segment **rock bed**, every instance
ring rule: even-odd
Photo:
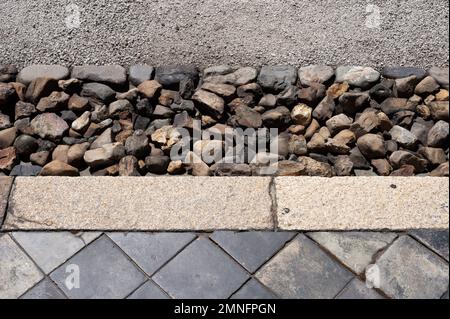
[[[265,160],[276,155],[279,162],[272,164],[276,175],[339,176],[354,175],[411,176],[415,175],[448,176],[449,172],[449,77],[448,68],[434,67],[428,70],[410,67],[387,67],[379,71],[369,67],[340,66],[335,69],[328,66],[265,66],[258,70],[251,67],[233,68],[224,65],[214,66],[200,71],[193,65],[160,66],[134,65],[127,70],[120,66],[84,66],[74,67],[33,65],[19,71],[12,65],[0,65],[0,175],[23,176],[90,176],[135,176],[171,174],[190,174],[198,176],[261,175]],[[217,158],[213,164],[198,160],[200,151],[225,154],[222,141],[198,141],[186,157],[198,159],[194,164],[169,158],[170,149],[180,141],[180,128],[192,131],[194,120],[201,121],[202,130],[214,129],[223,133],[227,127],[254,128],[278,128],[278,154],[257,154],[241,163],[226,163]]]

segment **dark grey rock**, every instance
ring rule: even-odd
[[[56,80],[60,80],[65,79],[69,77],[69,68],[59,65],[31,65],[21,70],[17,76],[17,81],[26,85],[28,85],[34,80],[38,78],[51,78]]]
[[[179,88],[179,84],[183,79],[188,78],[192,79],[194,83],[198,83],[199,72],[197,68],[193,65],[167,65],[165,66],[160,66],[156,68],[155,73],[155,79],[162,85],[166,88],[170,88],[178,90]]]
[[[34,153],[38,148],[38,144],[36,138],[33,137],[28,135],[23,134],[19,136],[18,136],[14,142],[13,146],[15,147],[16,151],[17,154],[22,158],[28,158],[30,154]]]
[[[11,171],[9,175],[12,176],[38,176],[42,169],[42,167],[40,166],[28,164],[19,164],[21,165],[16,165]]]
[[[90,82],[98,82],[103,83],[114,86],[125,86],[127,79],[126,69],[121,66],[117,65],[109,65],[101,66],[87,65],[85,66],[75,66],[72,70],[71,77]]]
[[[104,84],[98,83],[87,83],[83,85],[82,90],[80,94],[84,97],[93,98],[96,100],[106,103],[110,103],[115,98],[116,92],[108,86]]]
[[[148,65],[144,65],[140,64],[141,65],[134,65],[130,67],[129,72],[129,79],[132,84],[136,86],[137,86],[143,82],[152,79],[154,74],[154,67]]]
[[[413,67],[404,67],[398,66],[400,67],[384,67],[381,72],[382,76],[386,78],[390,78],[395,79],[408,77],[413,75],[414,76],[419,80],[423,79],[426,75],[427,73],[424,69]]]
[[[278,92],[283,90],[289,85],[295,85],[297,78],[297,71],[295,67],[289,66],[263,66],[260,71],[259,75],[257,79],[258,83],[263,89],[271,91]]]

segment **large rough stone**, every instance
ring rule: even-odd
[[[0,64],[0,82],[11,82],[15,80],[17,73],[18,72],[16,67],[12,65],[8,64]]]
[[[392,138],[392,140],[396,141],[398,144],[406,148],[413,148],[416,144],[417,143],[417,139],[415,135],[408,130],[400,126],[396,125],[392,127],[392,128],[389,132]]]
[[[142,130],[136,130],[132,136],[128,137],[125,143],[125,147],[127,155],[132,155],[138,158],[144,158],[150,151],[149,141],[147,137]]]
[[[241,106],[237,107],[235,110],[235,118],[238,124],[241,126],[248,128],[259,128],[263,124],[261,114],[248,107],[244,105]]]
[[[178,89],[181,81],[185,79],[191,79],[195,84],[198,80],[199,72],[197,68],[193,65],[167,65],[165,66],[160,66],[156,67],[155,74],[155,80],[156,80],[165,87],[170,88]]]
[[[132,84],[136,86],[137,86],[143,82],[149,80],[151,80],[154,74],[154,67],[147,65],[140,64],[138,65],[134,65],[130,67],[129,72],[129,79]]]
[[[60,92],[56,91],[51,93],[48,97],[41,98],[39,102],[35,108],[41,112],[53,112],[62,110],[66,108],[68,101],[70,97],[69,95],[63,92]]]
[[[69,129],[68,124],[64,120],[53,113],[44,113],[38,115],[31,121],[30,126],[34,133],[44,139],[49,139],[53,141],[59,141]]]
[[[264,124],[268,127],[276,127],[278,128],[288,126],[291,120],[290,112],[289,109],[283,106],[280,106],[274,109],[270,110],[269,110],[262,114],[262,119]]]
[[[431,115],[434,120],[443,120],[448,122],[449,120],[449,101],[434,101],[436,102],[431,102],[429,105]]]
[[[43,167],[40,173],[41,176],[79,176],[79,174],[78,169],[66,163],[56,160],[49,163]]]
[[[38,78],[49,78],[59,80],[65,79],[69,77],[69,69],[66,67],[58,65],[31,65],[21,70],[17,76],[17,81],[26,85],[28,85],[33,81]]]
[[[411,76],[414,76],[419,80],[423,79],[426,75],[426,71],[423,69],[415,67],[406,67],[398,66],[396,67],[385,67],[381,70],[381,74],[386,78],[390,78],[394,79],[403,78]]]
[[[381,108],[384,113],[388,115],[390,115],[400,111],[405,111],[403,110],[411,111],[415,111],[415,108],[414,104],[408,103],[408,100],[404,98],[399,98],[392,97],[385,99],[381,104]]]
[[[309,65],[311,66],[301,67],[298,72],[300,81],[302,85],[309,86],[313,83],[323,83],[327,82],[334,76],[334,72],[333,68],[329,66],[319,65]]]
[[[219,117],[223,114],[224,110],[224,100],[220,97],[213,93],[201,89],[196,91],[192,98],[193,100],[197,102],[197,107],[202,111],[215,117]]]
[[[434,78],[442,87],[448,90],[449,88],[449,68],[447,67],[445,68],[433,67],[428,70],[428,74]]]
[[[294,123],[298,125],[308,126],[311,122],[312,118],[312,108],[311,108],[305,104],[297,104],[293,109],[291,113],[291,117]]]
[[[289,66],[263,66],[260,71],[257,81],[262,88],[271,91],[278,92],[284,90],[287,86],[291,84],[295,84],[297,77],[297,71],[295,67]]]
[[[368,159],[381,158],[385,156],[386,152],[384,140],[380,135],[374,134],[367,134],[360,137],[357,141],[357,145],[362,154]]]
[[[351,125],[353,121],[353,119],[342,113],[337,115],[336,115],[326,121],[326,126],[330,132],[332,136],[333,136],[342,130],[350,128]]]
[[[442,121],[439,121],[430,129],[428,133],[427,142],[428,146],[433,147],[438,147],[448,145],[449,129],[449,123],[441,120]]]
[[[87,83],[82,86],[81,96],[91,98],[93,98],[97,100],[105,103],[109,103],[115,98],[116,92],[113,90],[108,86],[104,84],[98,83]]]
[[[449,278],[448,276],[449,268],[448,264],[432,252],[408,236],[401,236],[375,263],[379,270],[379,288],[389,296],[393,298],[404,299],[434,299],[439,298],[448,290]]]
[[[17,99],[17,94],[12,84],[6,83],[0,83],[0,109],[7,106],[12,103]]]
[[[159,93],[161,90],[162,86],[158,81],[154,80],[149,80],[142,82],[138,87],[138,91],[147,98],[155,98]]]
[[[96,66],[92,65],[88,65],[84,66],[75,66],[72,70],[71,77],[90,82],[98,82],[103,83],[114,86],[122,86],[126,84],[127,78],[126,69],[121,66],[117,65]]]
[[[125,147],[120,143],[112,143],[110,144],[106,144],[101,147],[93,150],[89,150],[85,152],[84,157],[84,162],[91,167],[95,168],[100,167],[104,167],[113,164],[118,161],[125,156]]]
[[[419,173],[425,171],[427,164],[427,160],[421,157],[417,154],[409,151],[400,150],[392,153],[389,159],[390,162],[394,168],[400,168],[404,165],[409,165],[414,166],[415,170],[415,172]]]
[[[343,83],[341,82],[346,82],[352,86],[364,88],[371,86],[375,82],[379,80],[380,74],[379,72],[370,67],[354,66],[339,66],[336,70],[336,82]]]
[[[16,151],[14,147],[6,147],[8,148],[0,149],[0,171],[8,173],[8,172],[12,170],[12,169],[18,161]]]
[[[0,149],[3,149],[8,147],[12,145],[17,135],[17,130],[15,127],[11,127],[11,128],[4,129],[0,131]]]

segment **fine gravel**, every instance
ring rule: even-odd
[[[67,66],[89,64],[120,64],[126,66],[138,62],[144,62],[154,65],[173,63],[194,63],[201,67],[225,62],[231,65],[261,65],[280,64],[301,65],[315,63],[332,65],[357,64],[379,67],[386,65],[448,66],[449,5],[447,0],[384,1],[380,0],[360,1],[350,0],[182,0],[0,0],[0,63],[12,63],[20,67],[36,63],[59,63]],[[70,4],[77,4],[80,10],[80,27],[69,29],[67,23],[74,14]],[[376,5],[380,10],[380,20],[375,12],[372,5]],[[379,29],[366,27],[376,25],[380,21]]]

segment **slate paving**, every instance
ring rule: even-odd
[[[87,298],[142,299],[201,298],[260,299],[296,298],[374,299],[397,298],[421,298],[448,299],[448,230],[442,231],[419,230],[407,232],[312,232],[307,233],[285,232],[242,232],[220,231],[209,233],[163,233],[135,232],[125,233],[77,232],[22,232],[0,233],[0,298],[44,299]]]

